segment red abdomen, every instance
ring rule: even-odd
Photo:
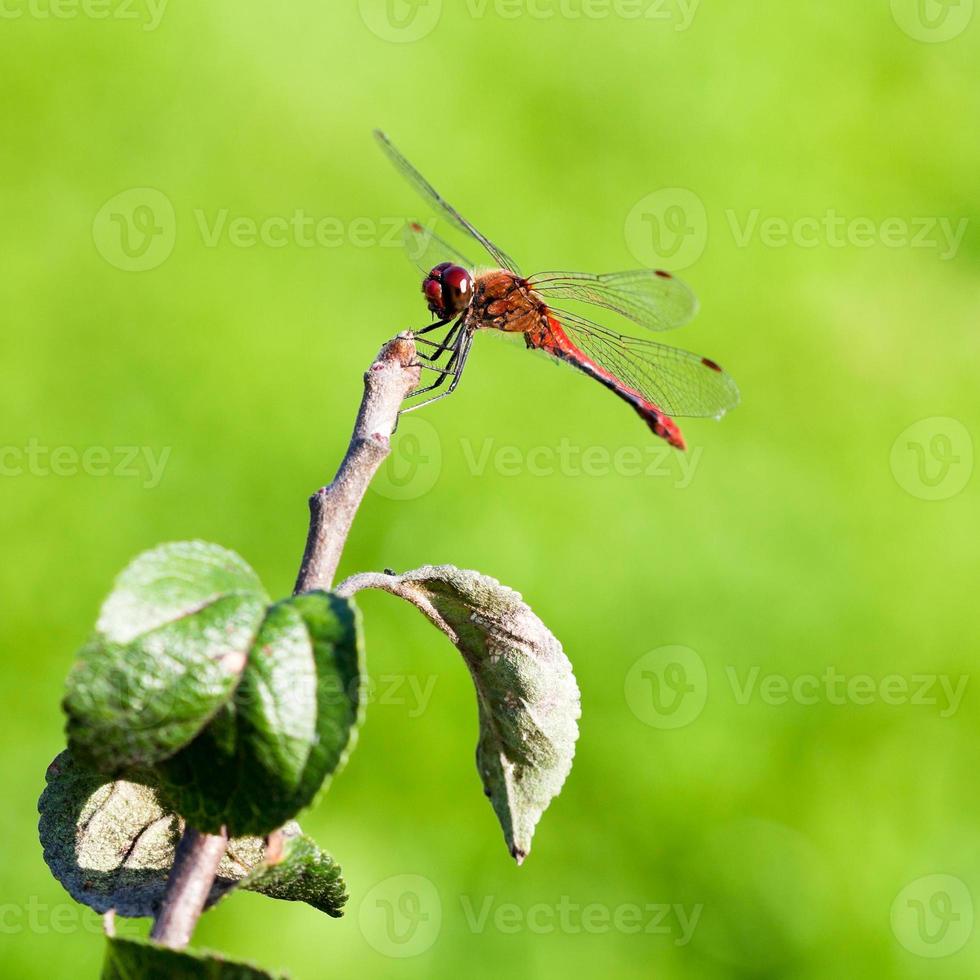
[[[558,320],[550,314],[546,314],[547,328],[542,323],[537,328],[524,333],[528,346],[545,351],[551,355],[574,366],[599,382],[630,404],[640,417],[645,421],[652,432],[677,448],[686,449],[684,439],[676,423],[642,393],[629,385],[587,355],[571,341]]]

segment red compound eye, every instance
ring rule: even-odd
[[[461,312],[468,306],[473,293],[473,282],[471,274],[464,268],[448,261],[434,267],[423,284],[423,290],[430,310],[439,317],[445,318]]]
[[[451,266],[443,272],[442,279],[444,286],[452,291],[461,295],[467,295],[471,292],[472,282],[470,275],[466,270],[459,266]]]
[[[441,307],[442,297],[442,285],[437,279],[427,278],[423,284],[423,292],[431,309],[435,312],[439,312],[438,307]]]

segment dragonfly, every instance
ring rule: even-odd
[[[494,330],[523,335],[527,348],[538,350],[594,379],[632,407],[654,434],[682,451],[686,445],[675,417],[720,417],[739,403],[739,391],[733,379],[712,359],[646,338],[622,334],[554,303],[572,300],[610,311],[650,331],[666,331],[690,322],[697,310],[697,298],[688,286],[668,271],[644,269],[602,274],[553,271],[524,276],[515,262],[448,203],[379,129],[374,134],[383,152],[439,217],[480,245],[493,262],[480,268],[419,220],[405,223],[404,244],[424,275],[421,289],[434,322],[412,333],[429,351],[419,355],[420,364],[439,375],[432,383],[416,388],[410,396],[429,396],[402,410],[409,412],[450,395],[459,385],[477,330]],[[444,327],[449,328],[440,341],[422,339],[422,335]]]

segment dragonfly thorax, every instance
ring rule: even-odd
[[[422,288],[430,311],[441,319],[446,319],[463,312],[469,304],[473,294],[473,278],[471,273],[463,267],[450,262],[443,262],[433,268],[423,282]]]

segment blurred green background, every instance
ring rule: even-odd
[[[305,539],[308,494],[329,478],[346,445],[365,367],[388,336],[428,322],[415,271],[391,244],[392,223],[419,205],[370,140],[379,125],[462,211],[529,269],[624,269],[652,261],[680,272],[702,299],[698,320],[671,339],[720,360],[739,381],[744,403],[723,421],[682,421],[689,453],[669,451],[603,389],[497,338],[478,336],[463,385],[454,397],[406,419],[392,457],[357,518],[340,573],[453,561],[516,587],[562,640],[582,687],[581,738],[567,787],[544,816],[525,866],[514,868],[474,770],[476,712],[470,681],[454,649],[410,608],[380,593],[362,597],[374,694],[355,755],[303,825],[340,860],[352,892],[347,917],[334,922],[309,909],[239,894],[203,919],[194,942],[306,977],[960,977],[980,974],[980,828],[977,600],[980,515],[972,442],[980,429],[976,376],[979,302],[980,24],[971,0],[764,5],[596,0],[165,5],[8,0],[0,17],[3,370],[3,561],[0,565],[4,806],[0,815],[0,972],[20,978],[98,975],[103,943],[42,863],[34,812],[46,765],[62,747],[62,680],[116,574],[138,551],[165,540],[204,537],[240,552],[277,596],[290,591]]]

